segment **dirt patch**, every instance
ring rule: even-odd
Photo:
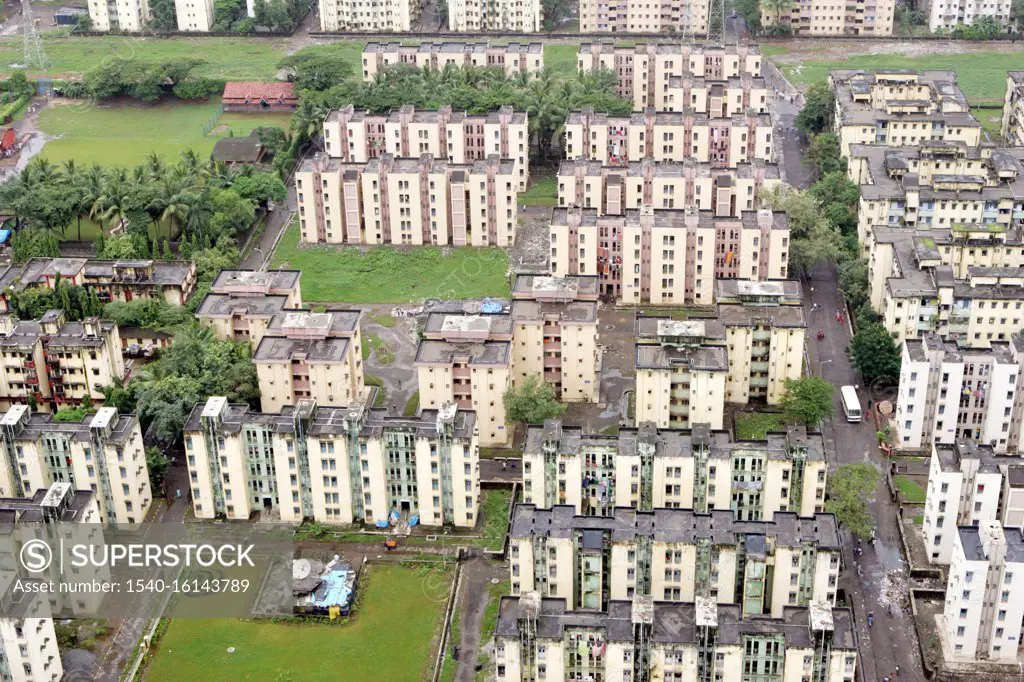
[[[207,136],[211,135],[220,136],[226,135],[230,130],[230,126],[226,124],[218,124],[207,133]]]
[[[1024,45],[1008,44],[995,45],[982,42],[975,43],[962,41],[879,41],[845,40],[838,39],[829,41],[811,40],[796,40],[782,44],[788,52],[771,58],[774,62],[786,64],[798,64],[810,60],[847,59],[851,57],[869,55],[897,55],[912,58],[934,55],[952,55],[978,53],[990,53],[994,51],[1009,53],[1024,53]]]

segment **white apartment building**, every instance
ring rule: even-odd
[[[674,76],[694,76],[707,82],[728,81],[745,76],[761,78],[762,59],[758,45],[752,43],[719,46],[694,44],[681,41],[669,43],[642,43],[629,47],[620,47],[611,42],[581,42],[577,60],[578,71],[586,73],[596,69],[610,70],[618,76],[617,94],[623,98],[632,100],[637,111],[658,104],[657,94],[667,92],[670,78]]]
[[[1012,146],[1024,146],[1024,71],[1010,71],[1008,74],[1000,134],[1005,143]]]
[[[542,426],[528,426],[523,458],[523,501],[545,508],[568,504],[577,514],[588,516],[613,516],[617,507],[631,507],[646,511],[664,508],[695,510],[700,513],[728,509],[740,520],[769,520],[780,512],[791,511],[804,517],[823,512],[827,471],[821,434],[808,434],[803,427],[790,427],[786,433],[769,433],[764,441],[733,441],[726,431],[698,423],[688,429],[660,428],[649,422],[640,422],[639,428],[624,428],[616,435],[585,433],[580,427],[564,426],[557,420],[549,420]]]
[[[486,68],[498,68],[511,77],[518,77],[526,74],[531,80],[544,69],[543,43],[538,42],[498,44],[482,42],[442,41],[436,42],[426,41],[416,45],[404,45],[400,42],[378,42],[372,41],[367,43],[362,52],[362,75],[364,81],[373,81],[377,74],[389,66],[401,64],[441,71],[450,66],[457,68],[471,67]]]
[[[363,163],[390,153],[396,158],[420,158],[427,154],[438,160],[446,159],[450,164],[471,164],[476,161],[485,161],[493,155],[513,161],[513,170],[518,182],[517,191],[525,191],[529,176],[529,129],[527,113],[506,105],[486,114],[473,115],[462,112],[453,112],[449,105],[434,111],[417,110],[411,104],[386,114],[373,114],[367,110],[356,110],[349,105],[330,112],[323,123],[325,152],[330,157],[348,163]]]
[[[21,321],[6,315],[0,315],[0,355],[3,361],[0,376],[0,406],[7,408],[14,404],[28,404],[34,401],[37,407],[47,409],[69,405],[77,405],[85,401],[103,401],[105,397],[101,389],[125,378],[126,371],[122,357],[122,344],[116,324],[93,317],[80,321],[67,322],[63,310],[48,310],[38,321]]]
[[[1010,664],[1011,676],[1018,673],[1018,651],[1024,615],[1024,538],[1020,529],[1003,528],[997,521],[982,521],[975,525],[949,529],[954,537],[943,614],[936,617],[939,627],[939,636],[945,660],[951,662],[983,661]]]
[[[779,619],[745,619],[740,604],[715,604],[712,599],[698,598],[691,603],[668,603],[644,598],[610,601],[604,612],[572,612],[563,597],[542,597],[536,592],[524,592],[520,597],[503,597],[498,608],[498,620],[495,632],[495,661],[497,682],[517,682],[522,679],[576,680],[581,679],[623,680],[632,679],[662,679],[676,681],[774,679],[791,681],[811,679],[827,682],[852,682],[856,678],[857,652],[852,611],[847,608],[832,608],[828,603],[811,602],[808,607],[786,607]]]
[[[795,36],[855,36],[876,37],[892,36],[896,4],[894,0],[825,0],[813,4],[809,2],[793,3],[779,16],[768,8],[762,7],[761,22],[763,26],[770,27],[780,23],[788,25]]]
[[[1019,457],[996,454],[990,445],[980,445],[972,440],[958,440],[951,445],[933,445],[929,468],[929,476],[923,523],[923,535],[930,562],[943,565],[951,563],[957,526],[972,526],[984,521],[997,521],[1009,528],[1024,528],[1024,465]]]
[[[397,515],[405,521],[417,514],[424,525],[475,527],[479,497],[478,455],[475,414],[448,403],[438,410],[424,408],[417,417],[389,417],[385,410],[367,408],[359,402],[347,407],[319,407],[310,399],[275,413],[254,413],[245,405],[230,405],[224,397],[213,397],[193,409],[184,429],[185,449],[191,482],[193,507],[197,518],[249,519],[256,514],[275,516],[286,522],[299,523],[306,519],[329,524],[373,523]]]
[[[263,271],[241,270],[221,270],[215,278],[208,293],[195,311],[198,320],[213,330],[218,339],[249,342],[254,349],[258,346],[272,318],[287,309],[295,310],[302,308],[300,281],[300,270],[273,270]]]
[[[956,72],[947,71],[919,71],[903,69],[882,69],[872,72],[857,70],[835,70],[830,73],[830,85],[835,95],[835,130],[839,137],[842,154],[848,156],[852,144],[879,145],[893,147],[913,146],[923,141],[952,141],[975,147],[981,143],[981,124],[970,112],[970,105],[958,84]]]
[[[979,18],[984,16],[993,18],[998,22],[1006,27],[1006,33],[1010,32],[1009,28],[1013,23],[1011,10],[1012,6],[1011,0],[933,0],[930,7],[929,18],[929,30],[933,32],[941,30],[950,31],[961,25],[971,25]]]
[[[300,242],[305,243],[361,245],[373,244],[510,247],[514,242],[518,207],[516,196],[518,184],[513,161],[492,155],[485,160],[459,164],[436,159],[428,153],[419,159],[397,159],[388,153],[364,163],[347,163],[319,154],[304,162],[295,174],[300,226]]]
[[[0,496],[11,497],[29,494],[58,482],[67,483],[75,490],[91,490],[97,501],[101,520],[109,524],[142,523],[149,511],[152,495],[143,439],[138,420],[134,415],[119,415],[116,408],[102,407],[93,414],[86,415],[81,423],[53,421],[51,414],[31,413],[26,405],[14,405],[0,419]]]
[[[650,158],[660,162],[681,162],[688,159],[710,164],[715,168],[734,168],[739,164],[759,160],[771,163],[775,161],[772,121],[768,113],[757,113],[742,106],[742,112],[728,113],[718,117],[710,117],[707,113],[656,111],[652,106],[644,111],[621,116],[593,112],[590,108],[570,113],[566,122],[564,148],[567,159],[595,160],[610,166],[625,166],[634,161]]]
[[[453,0],[448,5],[449,31],[456,32],[476,33],[489,31],[508,33],[534,33],[540,31],[543,20],[543,9],[541,0],[514,1],[510,0]]]
[[[213,0],[174,0],[177,22],[177,30],[185,32],[209,32],[213,30],[213,26],[216,20],[214,4]]]
[[[581,33],[672,33],[676,32],[691,33],[697,36],[705,36],[708,31],[709,0],[686,0],[682,3],[669,0],[657,0],[653,2],[640,2],[636,0],[581,0],[579,8],[580,29]]]
[[[145,28],[145,24],[152,18],[148,0],[88,0],[88,7],[92,30],[98,31],[121,32],[127,32],[131,33],[140,32]]]
[[[778,513],[768,521],[737,521],[729,510],[699,513],[688,509],[658,509],[643,511],[618,507],[604,516],[578,515],[568,504],[541,510],[530,504],[519,504],[513,514],[509,545],[511,593],[537,592],[543,597],[563,597],[568,610],[606,610],[610,602],[645,597],[667,602],[688,602],[707,597],[720,605],[741,604],[743,617],[764,616],[781,619],[785,608],[822,602],[835,607],[842,548],[837,521],[831,513],[799,517],[794,512]],[[581,573],[594,579],[576,580]]]
[[[730,278],[757,281],[785,278],[788,272],[789,230],[786,215],[765,209],[758,211],[740,211],[736,218],[717,215],[710,209],[700,211],[692,203],[688,209],[656,209],[644,204],[636,213],[623,211],[624,215],[599,215],[598,208],[553,208],[549,229],[551,270],[557,275],[597,275],[603,297],[625,303],[713,305],[714,301],[714,284],[717,279]],[[616,209],[620,202],[609,197],[609,206]]]
[[[408,32],[412,30],[421,10],[421,3],[416,0],[318,0],[320,23],[320,30],[326,32]]]

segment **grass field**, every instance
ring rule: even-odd
[[[480,512],[483,516],[484,522],[482,533],[486,539],[484,544],[488,549],[495,550],[501,549],[507,528],[508,516],[511,501],[511,491],[503,488],[482,490],[482,498],[480,506]]]
[[[420,681],[431,668],[452,575],[440,568],[418,569],[392,565],[375,565],[360,579],[358,607],[350,623],[342,625],[301,625],[247,622],[230,619],[176,619],[172,621],[145,676],[149,682],[173,682],[216,678],[244,681],[302,680],[313,682],[343,679]],[[235,647],[235,653],[227,654],[226,648]]]
[[[142,162],[151,151],[170,159],[176,160],[181,151],[191,147],[204,159],[208,157],[218,139],[232,133],[236,136],[247,136],[255,127],[268,126],[288,127],[289,114],[223,114],[219,120],[217,128],[208,136],[203,136],[203,126],[211,119],[218,107],[218,101],[206,103],[185,103],[170,101],[154,105],[135,106],[122,104],[95,106],[82,111],[67,105],[51,105],[40,112],[40,126],[45,133],[53,137],[43,148],[42,155],[57,164],[71,158],[84,165],[96,162],[102,165],[117,165],[132,166]]]
[[[498,249],[450,248],[447,256],[440,248],[426,247],[398,250],[392,247],[370,247],[365,253],[359,249],[331,247],[298,247],[299,232],[297,222],[287,229],[272,260],[273,267],[284,267],[302,270],[302,288],[304,300],[318,302],[375,303],[404,303],[430,298],[449,298],[510,297],[510,291],[506,275],[508,264],[507,252]]]
[[[926,492],[924,488],[913,480],[903,475],[898,475],[893,478],[893,481],[900,493],[904,501],[911,503],[923,503],[926,499]]]
[[[548,43],[544,45],[544,63],[545,67],[553,71],[566,77],[573,77],[577,69],[577,57],[579,49],[578,44],[556,44]]]
[[[736,413],[734,421],[735,438],[740,439],[763,439],[768,431],[776,431],[785,429],[784,415],[777,413],[754,412]]]
[[[525,205],[542,206],[553,206],[557,205],[557,178],[552,176],[544,176],[538,177],[534,176],[526,192],[520,195],[520,203]]]

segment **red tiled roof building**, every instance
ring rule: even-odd
[[[230,82],[226,83],[222,98],[224,110],[230,112],[272,112],[291,111],[296,108],[298,102],[293,83],[275,81],[273,82]]]

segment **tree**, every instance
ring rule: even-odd
[[[511,387],[504,392],[504,400],[506,419],[510,422],[519,422],[527,424],[539,424],[550,418],[559,417],[565,412],[567,406],[558,402],[553,387],[549,384],[544,382],[536,375],[530,375],[521,381],[518,387]]]
[[[840,230],[844,235],[856,232],[856,219],[860,194],[858,186],[850,180],[846,172],[837,170],[826,173],[808,190],[809,194],[816,199],[823,208],[825,214]]]
[[[261,172],[250,175],[243,175],[235,179],[231,188],[240,196],[253,202],[257,205],[266,206],[268,201],[281,202],[287,197],[287,190],[280,178],[274,173]]]
[[[12,252],[14,261],[20,263],[32,258],[60,257],[60,246],[59,241],[55,235],[39,230],[24,229],[15,233],[12,239]]]
[[[819,133],[812,136],[810,146],[805,156],[806,161],[815,171],[819,178],[831,173],[840,172],[845,174],[847,163],[841,154],[838,136],[833,133]]]
[[[834,94],[826,81],[813,84],[805,94],[805,105],[797,115],[794,122],[798,128],[809,134],[821,133],[830,127],[834,110]]]
[[[148,26],[157,31],[173,31],[177,29],[177,20],[174,0],[150,0],[149,6],[153,17]]]
[[[834,386],[822,378],[814,376],[809,376],[798,379],[786,379],[781,404],[788,421],[794,421],[802,423],[809,427],[816,425],[823,419],[832,415],[836,409],[833,402]]]
[[[146,447],[146,458],[152,491],[161,491],[166,471],[171,462],[162,449],[155,447]]]
[[[279,63],[278,68],[285,69],[298,90],[309,90],[324,91],[331,87],[342,83],[354,75],[354,71],[347,58],[338,52],[307,51],[303,50],[284,59]]]
[[[869,301],[868,263],[864,258],[856,258],[848,258],[840,262],[838,266],[838,283],[849,308],[854,311]]]
[[[801,236],[792,236],[789,260],[789,271],[791,275],[804,276],[808,275],[818,263],[837,263],[842,254],[841,250],[842,238],[840,232],[828,219],[822,219],[812,227],[808,233]]]
[[[105,239],[104,248],[101,257],[109,259],[134,259],[140,257],[135,241],[134,236],[127,233],[122,233]]]
[[[849,351],[854,368],[862,375],[865,381],[870,382],[878,379],[892,381],[896,381],[900,375],[901,353],[895,342],[892,334],[880,323],[874,323],[860,329],[853,337],[849,345]]]
[[[225,238],[232,242],[238,233],[242,233],[250,227],[255,219],[255,208],[252,202],[239,196],[237,192],[232,189],[216,190],[211,193],[211,200],[213,213],[210,219],[209,233],[214,242],[218,243]]]
[[[873,537],[875,522],[868,510],[868,500],[873,499],[880,474],[873,464],[866,462],[840,465],[831,476],[829,482],[829,494],[825,506],[826,511],[835,514],[839,524],[861,539],[868,540]]]
[[[793,0],[761,0],[761,7],[765,15],[770,18],[770,25],[789,25],[789,14],[793,4]]]

